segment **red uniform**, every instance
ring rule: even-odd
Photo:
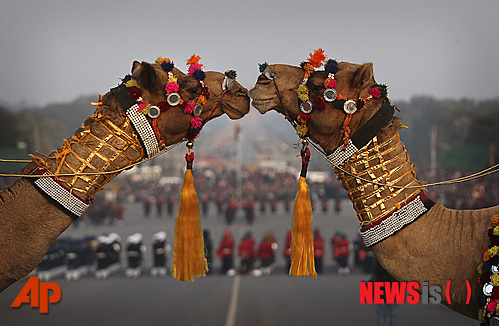
[[[240,269],[241,274],[245,274],[251,271],[253,266],[253,257],[255,254],[254,248],[255,244],[255,241],[250,232],[247,232],[238,247],[238,254],[241,259],[241,271]]]
[[[321,274],[323,270],[324,245],[324,240],[320,233],[320,231],[316,229],[314,232],[314,262],[317,273]]]
[[[230,231],[229,230],[225,230],[224,234],[221,241],[220,245],[217,251],[217,255],[222,259],[222,268],[221,273],[225,274],[229,270],[233,268],[233,256],[234,244],[234,240]]]

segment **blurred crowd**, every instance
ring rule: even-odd
[[[446,207],[454,209],[477,209],[489,207],[499,204],[499,174],[491,174],[491,175],[465,182],[449,184],[449,185],[427,187],[428,194],[432,200],[439,202]],[[451,180],[469,176],[474,173],[471,171],[452,171],[440,170],[436,173],[426,172],[418,172],[417,176],[419,181],[423,181],[428,184],[434,182]]]
[[[164,231],[159,231],[154,234],[149,244],[140,233],[134,233],[122,241],[121,236],[114,232],[97,236],[89,235],[80,238],[70,237],[61,237],[51,247],[35,271],[42,280],[47,280],[64,275],[67,280],[76,280],[88,274],[94,274],[97,279],[104,279],[115,273],[124,271],[126,276],[136,278],[148,270],[153,277],[168,275],[171,260],[171,247]],[[229,229],[225,229],[218,244],[214,243],[209,230],[205,229],[203,233],[205,248],[205,253],[209,268],[208,274],[215,273],[230,276],[240,275],[263,276],[270,276],[278,265],[287,275],[291,265],[291,249],[292,235],[290,229],[286,234],[286,238],[279,244],[272,230],[265,231],[259,238],[255,238],[251,230],[246,232],[237,240]],[[351,240],[344,232],[336,231],[329,239],[325,239],[319,230],[314,229],[314,264],[318,274],[332,272],[346,277],[353,268],[358,272],[370,274],[373,265],[374,256],[371,250],[364,245],[360,236]],[[152,255],[152,266],[146,266],[145,260],[146,251]],[[326,246],[330,246],[331,257],[325,257]],[[325,270],[326,264],[332,268]]]

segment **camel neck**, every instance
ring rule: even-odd
[[[366,145],[355,153],[335,170],[348,194],[362,226],[370,225],[392,214],[399,209],[423,190],[423,184],[416,179],[414,168],[397,131],[399,127],[394,125],[393,118],[391,123],[370,140]]]
[[[106,105],[99,104],[95,112],[71,138],[64,141],[57,151],[48,156],[44,155],[43,158],[34,158],[39,166],[43,167],[49,174],[60,175],[54,179],[71,193],[84,201],[92,199],[97,191],[102,190],[105,185],[119,173],[114,171],[125,168],[144,159],[146,155],[129,119],[125,117],[114,100]]]

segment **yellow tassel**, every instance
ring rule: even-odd
[[[314,261],[313,235],[311,223],[312,219],[312,206],[311,206],[309,189],[304,176],[300,176],[299,181],[298,190],[294,205],[292,234],[291,257],[291,267],[289,273],[291,275],[299,277],[311,275],[315,277],[317,276]]]
[[[173,277],[181,281],[193,281],[194,277],[205,276],[205,271],[209,270],[205,254],[203,237],[199,211],[199,201],[195,190],[192,169],[187,168],[181,191],[179,210],[176,218],[175,233],[174,252],[172,270]]]

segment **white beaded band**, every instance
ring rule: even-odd
[[[78,198],[57,182],[51,177],[40,177],[33,183],[40,189],[50,197],[61,205],[66,209],[78,217],[82,217],[81,216],[89,206],[89,203],[87,203]],[[49,175],[47,172],[42,175]]]
[[[414,198],[414,199],[379,223],[379,224],[368,227],[363,231],[362,229],[360,233],[366,246],[370,247],[387,238],[403,228],[405,226],[415,220],[428,210],[421,199],[420,194]]]
[[[344,151],[343,149],[343,145],[340,145],[334,152],[327,156],[327,160],[333,165],[333,167],[341,164],[348,160],[349,158],[359,150],[353,143],[351,139],[349,139],[346,147]]]
[[[146,150],[147,156],[149,158],[159,153],[160,151],[159,144],[153,129],[143,113],[138,112],[139,107],[138,104],[135,104],[126,111],[127,118],[129,118],[138,134]]]

